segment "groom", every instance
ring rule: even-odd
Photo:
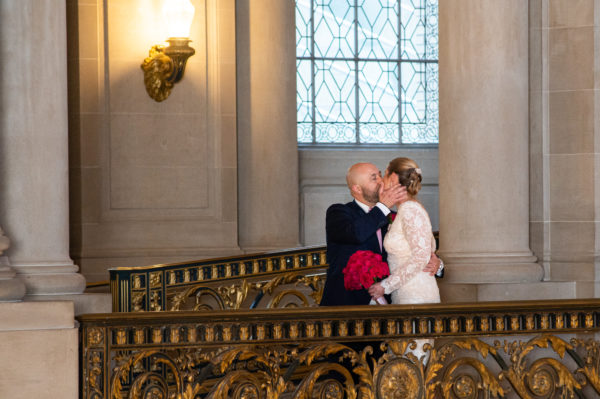
[[[359,290],[345,290],[343,270],[352,254],[360,250],[369,250],[383,255],[385,261],[386,256],[382,246],[389,221],[390,208],[397,203],[405,201],[407,196],[405,187],[398,185],[385,189],[383,185],[381,173],[377,167],[370,163],[359,163],[350,167],[346,176],[347,184],[354,201],[344,204],[334,204],[329,207],[326,214],[327,261],[329,265],[323,294],[320,306],[353,305],[367,305],[370,301],[371,297],[365,289]],[[433,254],[428,264],[423,271],[434,275],[440,268],[440,260]]]

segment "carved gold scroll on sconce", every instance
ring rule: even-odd
[[[149,52],[149,56],[145,59],[141,66],[144,72],[144,82],[147,92],[155,101],[160,102],[168,98],[175,83],[179,82],[183,77],[187,60],[191,56],[195,54],[195,50],[189,46],[190,39],[185,38],[171,38],[167,40],[169,46],[165,47],[160,45],[156,45],[151,48]]]
[[[190,30],[194,19],[195,8],[189,0],[170,0],[163,2],[162,11],[162,24],[156,28],[166,29],[168,46],[155,45],[150,49],[149,54],[141,66],[144,72],[144,83],[147,91],[151,98],[158,102],[165,100],[170,94],[174,84],[180,81],[184,74],[187,59],[196,52],[189,45]]]

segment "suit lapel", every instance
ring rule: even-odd
[[[376,234],[373,234],[369,239],[367,243],[369,247],[369,249],[376,253],[383,254],[383,248],[379,246],[379,241]],[[347,204],[355,213],[355,217],[359,217],[366,214],[366,213],[355,201],[351,201],[351,202]],[[382,246],[383,244],[383,239],[387,231],[387,224],[381,228],[382,236]]]

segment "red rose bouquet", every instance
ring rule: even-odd
[[[381,255],[367,250],[361,250],[356,252],[350,257],[346,266],[343,271],[344,277],[344,285],[347,290],[352,290],[367,289],[372,285],[382,280],[390,274],[388,264],[382,260]]]

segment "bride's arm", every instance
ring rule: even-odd
[[[424,266],[427,265],[432,253],[431,234],[431,224],[428,216],[425,210],[415,202],[411,204],[407,204],[410,208],[401,213],[401,219],[403,231],[411,250],[411,255],[407,264],[402,267],[396,269],[396,273],[383,280],[381,284],[387,294],[391,293],[423,271]]]

